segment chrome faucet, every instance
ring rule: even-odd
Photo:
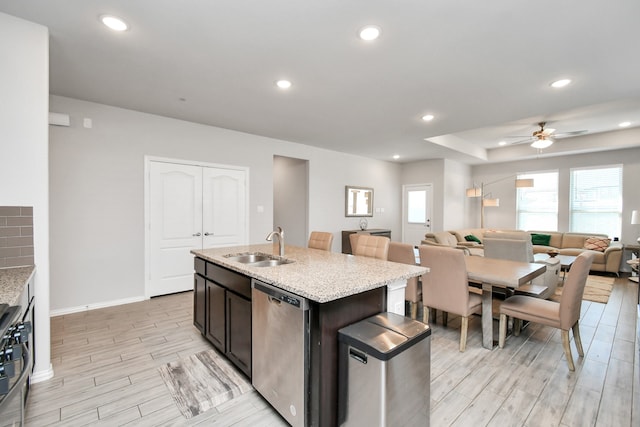
[[[271,241],[273,240],[273,236],[277,236],[278,237],[279,249],[279,254],[282,258],[284,255],[284,246],[285,248],[284,239],[284,232],[282,228],[278,226],[276,230],[270,232],[266,238],[267,241]]]

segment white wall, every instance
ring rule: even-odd
[[[478,166],[473,167],[473,179],[468,182],[468,186],[472,186],[473,180],[477,183],[498,180],[518,173],[557,170],[559,174],[559,196],[558,231],[565,231],[569,230],[569,191],[570,169],[574,168],[618,164],[623,164],[623,198],[622,231],[620,239],[623,243],[633,244],[640,233],[640,229],[630,224],[631,213],[632,209],[640,209],[640,191],[638,191],[638,182],[640,182],[640,148],[632,148],[595,153],[520,161]],[[487,187],[485,192],[492,192],[492,197],[500,198],[500,206],[495,208],[485,208],[485,227],[516,228],[516,193],[514,179],[506,179]],[[622,132],[629,138],[640,140],[640,129],[631,129],[627,131],[620,131],[615,132],[615,137],[620,138]],[[468,218],[468,226],[479,226],[480,214],[478,209],[472,209]],[[608,137],[613,136],[608,133],[601,133],[602,144],[606,146]]]
[[[250,229],[249,242],[262,243],[273,228],[273,155],[309,160],[309,228],[334,232],[334,240],[340,241],[340,230],[358,228],[358,219],[344,217],[344,186],[348,184],[375,187],[375,207],[385,207],[385,213],[374,216],[369,222],[371,227],[391,228],[393,235],[400,235],[400,165],[268,138],[63,97],[51,96],[51,111],[70,114],[71,127],[50,127],[51,266],[51,309],[59,311],[137,298],[144,295],[144,155],[250,167]],[[83,127],[83,118],[91,118],[94,126],[89,129]],[[264,213],[257,213],[257,206],[264,206]]]
[[[33,382],[41,381],[53,375],[50,363],[49,280],[49,218],[48,185],[48,31],[45,27],[0,13],[0,57],[2,61],[0,68],[0,169],[0,206],[34,206],[34,257],[36,266],[35,287],[36,358]]]

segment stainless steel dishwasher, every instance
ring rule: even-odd
[[[308,424],[307,420],[309,364],[309,305],[306,299],[255,279],[252,282],[252,385],[280,414],[292,426],[304,426]]]

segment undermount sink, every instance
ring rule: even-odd
[[[224,256],[230,260],[246,264],[258,262],[273,259],[273,256],[267,254],[259,253],[243,253],[241,254],[234,254],[226,255]]]
[[[295,261],[268,254],[262,253],[241,253],[239,254],[233,254],[225,255],[224,257],[232,261],[241,263],[256,267],[268,267],[281,265],[286,264],[292,263]]]
[[[281,258],[277,259],[272,259],[251,263],[248,264],[255,267],[268,267],[275,266],[292,263],[294,262],[293,260],[283,259],[284,258]]]

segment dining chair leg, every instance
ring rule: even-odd
[[[418,306],[417,302],[410,302],[410,313],[411,319],[415,319],[414,320],[417,318]]]
[[[506,314],[500,314],[499,333],[499,347],[503,349],[505,341],[506,336],[507,326],[507,318]]]
[[[430,323],[435,324],[437,324],[437,310],[434,309],[430,307],[428,309],[429,319]]]
[[[431,311],[428,307],[424,306],[423,307],[423,323],[428,324],[430,323],[430,311]]]
[[[461,327],[460,348],[460,352],[464,352],[466,348],[467,335],[468,325],[468,317],[462,317],[461,320]],[[443,314],[445,313],[447,312],[443,312]]]
[[[444,311],[442,311],[442,316],[443,326],[445,326],[446,327],[448,323],[448,312]]]
[[[579,325],[577,320],[576,322],[572,329],[575,343],[579,356],[583,357],[584,353],[579,330]]]
[[[522,325],[522,320],[520,319],[515,318],[514,321],[514,326],[513,330],[514,336],[519,336],[521,331]]]
[[[575,371],[575,366],[572,357],[569,341],[569,331],[567,330],[561,330],[562,342],[563,347],[566,359],[567,359],[568,366],[570,371]]]

